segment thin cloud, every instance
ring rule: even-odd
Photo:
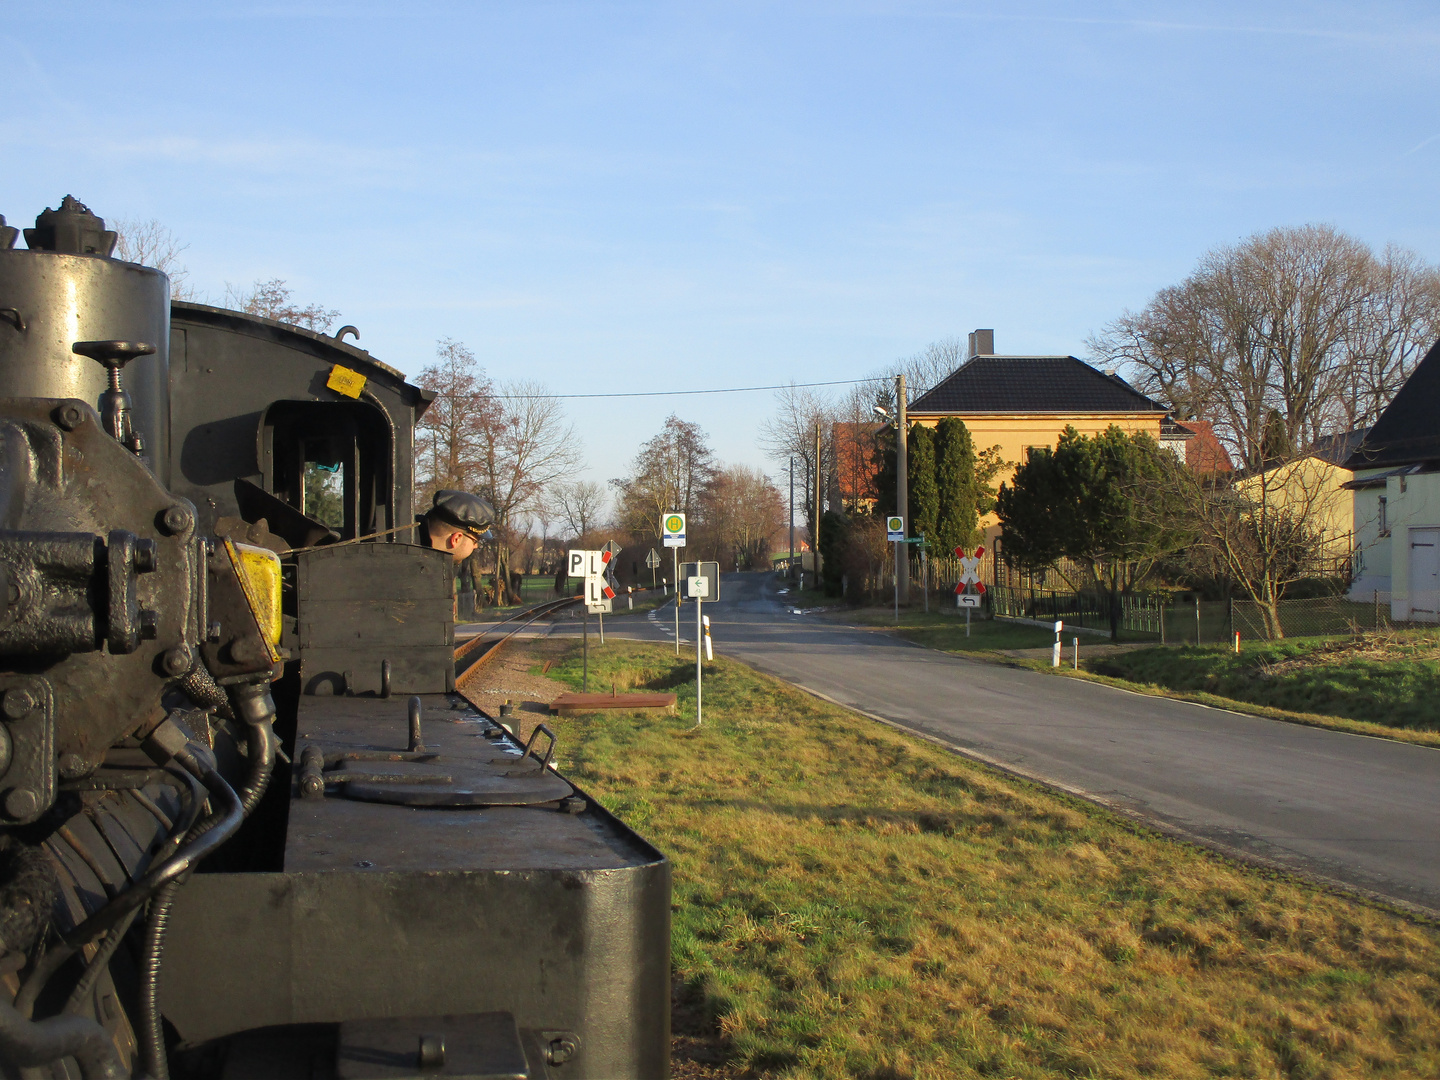
[[[1428,145],[1440,139],[1440,132],[1423,140],[1410,149],[1405,152],[1401,157],[1407,157],[1414,154]]]

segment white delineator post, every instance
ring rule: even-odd
[[[1052,652],[1052,666],[1057,668],[1061,666],[1061,654],[1062,650],[1061,635],[1063,628],[1063,621],[1057,620],[1054,624],[1055,640]]]
[[[1073,636],[1073,664],[1074,670],[1078,671],[1078,636]]]
[[[702,667],[703,633],[702,600],[697,592],[695,600],[697,619],[696,659],[697,675],[696,691],[697,695],[697,719],[696,726],[700,726],[702,719],[702,692],[703,672]]]

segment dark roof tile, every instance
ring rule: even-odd
[[[1119,376],[1107,375],[1072,356],[976,356],[908,406],[909,413],[931,414],[1000,413],[1117,413],[1164,412],[1165,408],[1134,389]]]

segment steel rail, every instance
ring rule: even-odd
[[[470,680],[478,669],[487,663],[518,634],[538,620],[583,600],[583,596],[577,595],[542,602],[524,610],[513,613],[493,626],[488,633],[479,634],[455,648],[456,684],[457,689]],[[512,623],[516,624],[497,637],[495,631]]]
[[[486,633],[479,634],[456,647],[454,654],[457,689],[470,680],[476,670],[485,664],[522,631],[540,619],[582,601],[583,595],[574,595],[540,603],[513,613],[492,626]],[[496,631],[512,622],[516,623],[497,638]],[[640,589],[641,593],[655,591],[651,589]]]

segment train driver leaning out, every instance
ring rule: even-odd
[[[478,496],[458,490],[440,490],[435,492],[432,509],[418,519],[422,529],[421,542],[434,549],[449,551],[457,564],[462,562],[474,552],[479,542],[492,536],[488,526],[494,521],[494,509],[488,501]]]

